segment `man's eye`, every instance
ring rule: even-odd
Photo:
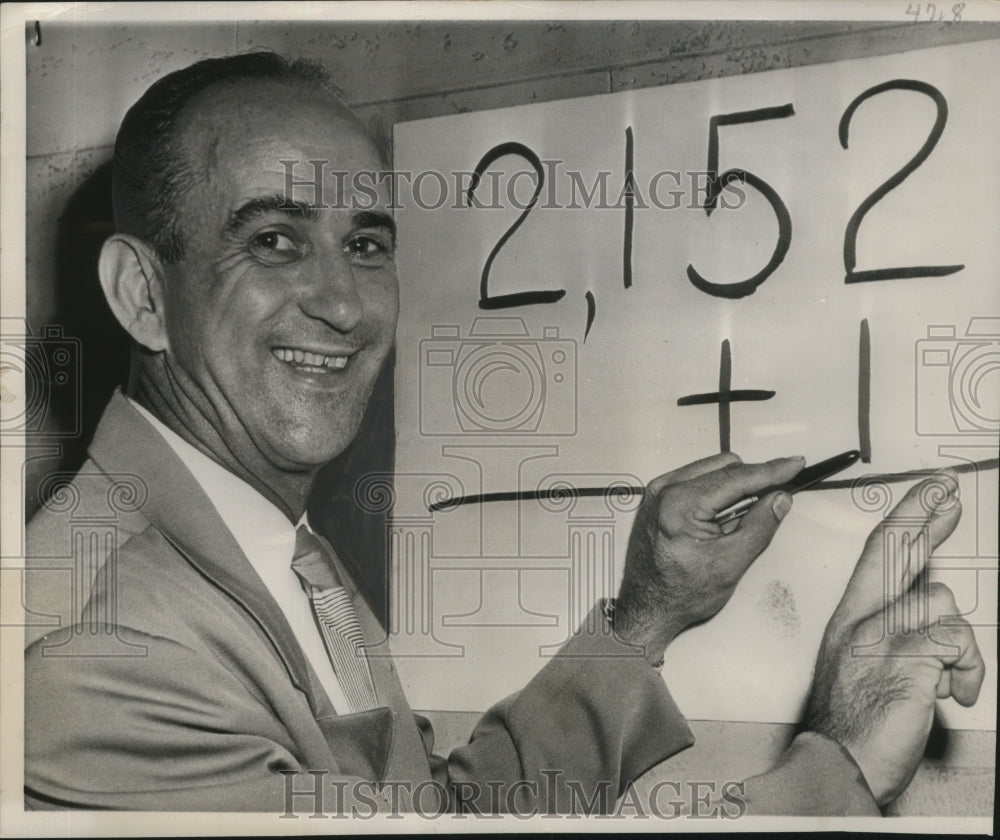
[[[378,266],[384,264],[387,259],[391,257],[391,247],[380,239],[373,236],[355,236],[348,241],[344,249],[350,258],[359,263]]]
[[[266,231],[256,235],[253,239],[252,243],[255,248],[262,251],[285,252],[297,251],[298,247],[294,241],[287,235],[277,231]]]
[[[252,256],[266,264],[284,264],[294,262],[303,256],[304,248],[297,239],[290,235],[276,230],[267,230],[256,234],[251,238],[249,250]]]

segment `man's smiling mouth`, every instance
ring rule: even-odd
[[[284,347],[274,347],[271,352],[278,359],[294,367],[308,369],[314,371],[325,371],[343,369],[348,363],[349,355],[328,355],[315,353],[296,348]]]

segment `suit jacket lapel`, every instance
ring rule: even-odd
[[[207,580],[240,604],[274,647],[293,685],[307,697],[312,713],[339,766],[363,777],[381,779],[403,767],[418,777],[426,774],[426,757],[390,658],[385,634],[348,571],[340,563],[337,568],[357,610],[365,639],[379,654],[372,658],[372,678],[381,708],[342,717],[325,714],[333,707],[320,705],[325,694],[314,676],[287,620],[199,484],[179,460],[172,448],[120,392],[116,392],[106,410],[90,448],[91,459],[105,472],[137,473],[148,487],[148,499],[141,512]],[[402,713],[408,718],[407,725],[400,726]]]
[[[148,498],[141,512],[201,574],[240,604],[273,645],[295,686],[306,694],[315,711],[316,702],[310,689],[309,673],[305,658],[284,615],[261,581],[201,487],[180,461],[171,447],[120,392],[116,392],[107,406],[89,450],[92,460],[106,473],[123,472],[137,474],[147,487]]]

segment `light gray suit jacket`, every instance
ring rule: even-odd
[[[325,811],[349,810],[359,789],[362,808],[371,808],[369,790],[388,781],[435,781],[452,792],[452,808],[469,801],[480,809],[565,810],[570,802],[566,783],[578,784],[588,796],[608,784],[612,803],[630,781],[694,740],[660,677],[635,651],[604,631],[579,631],[523,690],[494,706],[480,721],[469,744],[445,759],[434,755],[430,723],[410,710],[390,659],[385,634],[343,568],[369,648],[379,709],[337,716],[278,607],[202,490],[160,434],[118,393],[106,410],[89,451],[90,460],[29,525],[25,694],[25,800],[30,807],[285,812],[287,790],[308,791],[321,780]],[[783,765],[750,786],[748,793],[756,813],[878,813],[857,768],[838,744],[807,734]],[[379,808],[409,807],[405,788],[388,786],[377,798]],[[582,627],[603,627],[594,614]]]

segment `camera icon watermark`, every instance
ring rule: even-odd
[[[79,339],[63,335],[62,327],[57,325],[46,326],[41,335],[33,335],[23,318],[2,318],[0,322],[0,429],[0,435],[31,434],[43,433],[59,437],[75,437],[80,434],[81,412],[81,343]],[[56,430],[49,421],[54,405],[61,406],[61,422]]]
[[[540,435],[563,436],[576,434],[577,428],[577,345],[575,340],[560,338],[558,327],[544,326],[541,337],[532,337],[523,319],[516,317],[481,317],[475,319],[465,338],[457,324],[432,326],[431,337],[420,341],[420,432],[427,436],[466,435]]]
[[[916,433],[922,436],[995,435],[1000,429],[1000,317],[972,317],[963,335],[959,336],[955,325],[928,325],[927,337],[916,342]]]

